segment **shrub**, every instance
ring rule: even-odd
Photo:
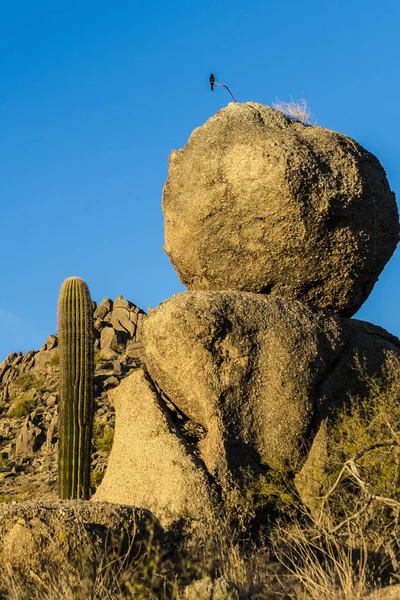
[[[49,362],[50,366],[58,366],[60,362],[59,356],[58,352],[55,352],[51,357]]]
[[[28,393],[24,393],[14,402],[8,411],[8,416],[12,418],[18,418],[24,416],[26,416],[32,412],[36,406],[37,400]]]
[[[99,486],[104,476],[104,471],[92,470],[90,476],[90,485],[93,491]]]
[[[41,393],[46,390],[44,377],[41,376],[37,377],[31,373],[22,373],[14,379],[11,385],[11,395],[15,397],[21,393],[33,389],[38,392]]]
[[[400,357],[388,353],[386,364],[381,377],[366,377],[362,364],[358,364],[360,374],[368,387],[367,398],[352,398],[349,406],[341,411],[336,421],[330,428],[328,437],[329,445],[326,459],[325,480],[317,524],[330,534],[354,547],[365,547],[371,556],[375,556],[375,569],[379,577],[400,577],[400,534],[398,521],[400,503]]]
[[[106,424],[102,422],[95,422],[93,428],[93,444],[95,449],[104,451],[109,452],[111,451],[113,441],[114,433],[112,430],[105,433],[104,432]]]
[[[105,452],[110,452],[112,448],[114,433],[115,432],[111,431],[107,433],[103,436],[104,437],[98,438],[95,442],[95,446],[96,450],[107,451]]]
[[[121,353],[125,351],[125,345],[121,343],[117,344],[113,344],[111,347],[112,350],[118,353]]]
[[[97,352],[94,356],[94,362],[96,363],[100,361],[105,360],[105,358],[102,352],[100,351],[101,352]]]

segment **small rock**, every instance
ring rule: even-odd
[[[144,347],[142,342],[140,341],[133,341],[133,340],[129,342],[128,343],[126,347],[126,355],[131,358],[140,358],[143,356],[144,352]]]
[[[119,383],[119,381],[117,377],[113,376],[111,376],[104,381],[103,385],[104,389],[109,389],[118,385]],[[102,411],[105,412],[105,411],[106,410]]]
[[[25,420],[19,435],[16,440],[15,451],[15,455],[28,455],[37,451],[44,441],[44,435],[42,429],[34,423],[30,414]]]
[[[46,349],[49,350],[50,350],[56,347],[57,345],[57,337],[51,333],[46,340]]]
[[[113,349],[106,347],[104,347],[101,353],[103,357],[104,360],[114,361],[115,360],[118,358],[118,354]]]
[[[102,350],[106,348],[111,348],[120,344],[124,342],[126,337],[126,332],[124,335],[122,331],[117,331],[111,326],[107,326],[102,330],[101,335],[100,345]]]
[[[46,437],[46,449],[50,451],[58,440],[59,426],[59,416],[56,412],[53,416],[49,426],[47,430]]]
[[[56,401],[57,401],[57,397],[54,395],[50,394],[46,400],[46,406],[50,407],[55,405]]]
[[[104,317],[112,310],[112,306],[113,304],[110,298],[104,298],[100,304],[96,309],[94,312],[94,319],[99,319],[104,320]]]
[[[129,301],[124,299],[122,296],[119,296],[115,299],[113,309],[114,310],[118,308],[123,308],[130,309],[132,305]]]

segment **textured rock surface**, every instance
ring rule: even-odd
[[[238,592],[234,585],[223,578],[220,578],[213,581],[209,576],[200,580],[194,582],[185,588],[183,595],[183,600],[239,600],[240,597]]]
[[[385,359],[385,351],[400,353],[400,341],[382,329],[362,322],[334,317],[326,311],[308,307],[300,302],[241,292],[188,292],[174,296],[148,315],[144,332],[146,364],[150,374],[177,408],[192,421],[201,425],[207,434],[198,442],[200,456],[210,473],[219,477],[228,469],[234,473],[240,467],[255,464],[267,464],[274,468],[292,466],[301,444],[312,439],[314,429],[337,406],[347,401],[349,392],[366,393],[354,369],[355,356],[359,354],[365,358],[366,369],[372,373],[378,372]]]
[[[139,551],[141,542],[153,533],[157,527],[161,535],[161,530],[153,516],[147,511],[131,507],[100,503],[96,504],[82,501],[61,501],[31,502],[0,504],[0,556],[13,566],[28,571],[44,565],[46,569],[57,566],[57,562],[68,556],[72,558],[76,552],[85,548],[85,554],[88,562],[94,558],[93,552],[104,551],[114,544],[122,549],[132,542]],[[123,545],[123,537],[127,538]]]
[[[165,218],[165,248],[181,280],[189,289],[238,290],[267,293],[296,299],[335,311],[342,316],[352,316],[367,298],[380,273],[397,245],[399,233],[397,205],[379,161],[350,138],[329,130],[288,120],[278,111],[256,103],[232,103],[194,131],[184,149],[171,153],[169,175],[163,192],[163,210]]]
[[[192,452],[174,425],[168,411],[158,393],[143,371],[139,369],[128,377],[110,394],[116,410],[117,415],[113,445],[104,479],[91,500],[104,501],[143,507],[152,511],[164,526],[175,520],[183,517],[196,518],[212,508],[211,491],[203,465]]]

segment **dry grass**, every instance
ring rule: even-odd
[[[357,551],[329,534],[316,529],[314,525],[297,522],[285,526],[275,526],[273,538],[258,546],[238,539],[234,532],[227,537],[226,531],[216,531],[214,537],[205,544],[173,555],[164,552],[151,536],[141,549],[132,555],[133,544],[123,556],[106,552],[100,553],[83,530],[79,532],[78,550],[72,557],[62,553],[55,543],[54,550],[57,554],[56,564],[50,565],[41,564],[20,570],[3,559],[0,564],[0,598],[6,600],[126,600],[185,600],[185,586],[201,579],[228,582],[235,595],[231,598],[254,600],[290,599],[295,600],[364,600],[374,588],[373,573],[369,567],[368,552],[365,547]]]
[[[371,590],[371,579],[368,564],[368,552],[366,546],[358,546],[357,551],[325,531],[302,526],[297,522],[288,527],[278,528],[275,532],[274,546],[276,555],[281,562],[300,584],[299,588],[291,597],[297,600],[305,599],[320,600],[364,600]]]
[[[296,100],[291,99],[287,102],[282,101],[277,98],[272,107],[281,112],[288,118],[302,123],[305,125],[311,125],[311,113],[309,107],[308,109],[307,101],[303,98]]]

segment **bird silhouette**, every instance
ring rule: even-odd
[[[210,76],[209,80],[211,88],[211,91],[215,90],[214,89],[215,77],[213,73]]]

